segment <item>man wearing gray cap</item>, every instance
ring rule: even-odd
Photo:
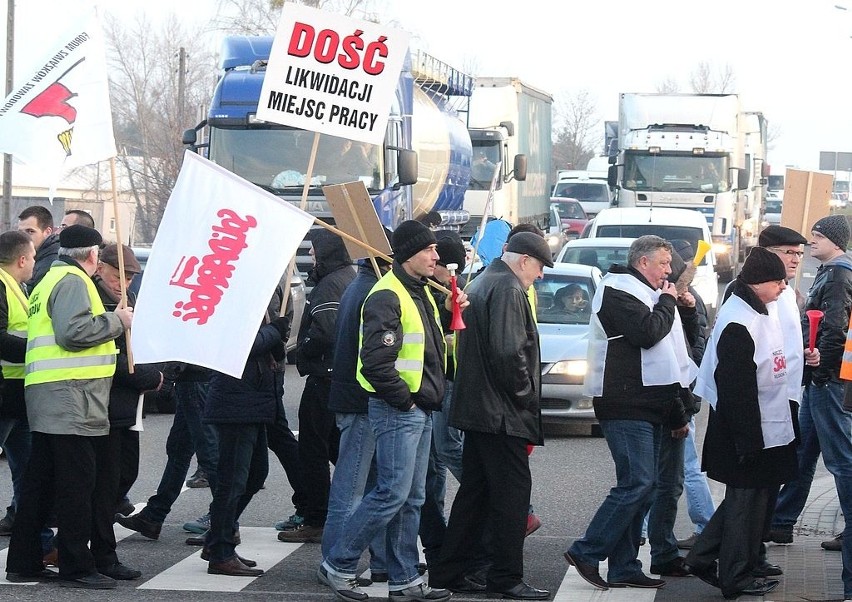
[[[612,587],[659,588],[666,582],[645,576],[638,555],[643,519],[652,502],[656,480],[661,437],[685,438],[688,433],[688,418],[679,395],[680,389],[689,387],[697,374],[697,368],[689,354],[682,324],[676,306],[678,295],[675,284],[670,282],[672,245],[660,237],[648,235],[637,238],[628,251],[628,267],[615,265],[601,281],[592,302],[593,314],[589,329],[588,370],[584,385],[586,395],[593,396],[594,410],[614,460],[617,482],[594,516],[583,537],[576,539],[563,556],[587,582],[602,590]],[[609,570],[606,582],[599,574],[598,563],[608,558]]]
[[[462,461],[463,478],[453,506],[437,566],[429,565],[431,583],[457,591],[472,591],[466,571],[470,569],[477,548],[470,543],[480,541],[487,524],[498,524],[501,528],[490,530],[493,559],[486,576],[486,589],[510,599],[547,600],[550,592],[531,587],[523,581],[523,550],[532,483],[526,446],[542,444],[540,400],[540,353],[537,327],[526,292],[534,281],[543,277],[543,266],[553,267],[549,246],[542,237],[530,232],[520,232],[510,237],[502,256],[492,262],[467,288],[471,305],[465,316],[466,329],[458,331],[457,365],[449,423],[465,433]]]
[[[111,382],[115,370],[116,348],[114,341],[132,322],[132,308],[119,308],[107,313],[91,278],[98,266],[98,253],[102,238],[96,230],[79,224],[61,230],[58,257],[30,296],[26,358],[25,397],[32,436],[32,452],[24,480],[21,502],[13,528],[7,560],[7,580],[54,579],[57,574],[44,570],[40,532],[55,504],[60,535],[58,541],[60,564],[59,583],[66,586],[95,589],[115,588],[117,579],[136,579],[140,573],[121,565],[113,548],[92,528],[95,513],[102,511],[110,515],[114,512],[114,500],[105,495],[107,478],[99,469],[108,450],[109,419],[108,410]]]

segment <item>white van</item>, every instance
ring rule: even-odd
[[[586,213],[591,218],[602,210],[612,206],[612,195],[606,180],[590,177],[589,172],[573,171],[563,172],[552,190],[551,199],[553,201],[563,198],[572,198],[578,200]]]
[[[583,236],[588,238],[605,237],[635,238],[650,234],[659,236],[668,240],[687,240],[696,251],[698,241],[703,240],[711,245],[711,249],[702,260],[698,267],[693,285],[707,307],[717,308],[718,279],[715,269],[715,257],[712,250],[712,240],[705,216],[697,210],[672,208],[631,207],[629,208],[610,208],[602,210],[592,221]]]

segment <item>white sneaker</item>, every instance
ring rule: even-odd
[[[434,589],[423,583],[400,590],[389,591],[389,600],[396,602],[442,602],[449,599],[452,595],[449,590],[441,589]]]
[[[338,577],[333,573],[328,571],[327,567],[322,563],[317,571],[317,579],[319,583],[326,585],[332,589],[337,598],[349,602],[362,602],[370,598],[358,585],[356,577],[348,578]]]

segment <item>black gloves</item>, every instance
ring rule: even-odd
[[[285,316],[281,316],[270,322],[270,324],[276,328],[279,332],[282,340],[286,341],[289,337],[290,331],[290,321],[289,317]]]

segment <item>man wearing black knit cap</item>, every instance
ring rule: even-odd
[[[459,592],[477,591],[476,582],[469,573],[475,568],[477,548],[472,542],[480,542],[485,531],[490,525],[490,552],[492,557],[486,573],[486,588],[509,599],[548,600],[549,592],[532,587],[523,581],[523,550],[532,483],[526,446],[542,444],[540,397],[540,353],[537,327],[526,292],[543,274],[544,266],[553,267],[549,246],[542,237],[530,232],[520,232],[510,237],[501,258],[493,260],[468,288],[473,305],[466,315],[466,328],[458,333],[458,367],[454,385],[450,424],[465,433],[462,469],[464,476],[454,502],[438,564],[429,566],[431,579],[437,584]]]
[[[444,392],[446,352],[442,323],[444,319],[427,286],[427,279],[433,276],[438,258],[435,234],[422,223],[412,220],[399,224],[392,237],[394,260],[391,270],[375,284],[364,303],[361,316],[361,338],[356,377],[360,385],[369,392],[368,418],[376,439],[376,464],[377,484],[364,498],[346,522],[337,541],[319,567],[318,578],[344,599],[358,601],[368,599],[355,580],[360,556],[378,534],[386,531],[389,600],[444,601],[452,595],[447,591],[430,589],[418,571],[417,535],[431,440],[431,411],[440,409]],[[460,291],[456,300],[466,307],[466,295]],[[449,298],[444,308],[451,307]]]
[[[851,230],[844,215],[830,215],[817,221],[812,228],[810,246],[812,257],[822,261],[805,301],[805,310],[818,309],[824,313],[817,332],[816,347],[819,351],[819,366],[805,368],[804,378],[805,388],[799,412],[800,442],[798,453],[799,478],[781,488],[769,537],[777,543],[791,543],[793,527],[807,500],[817,461],[821,453],[826,467],[834,476],[841,507],[845,517],[852,516],[852,413],[843,409],[844,386],[839,376],[852,305],[852,260],[846,252]],[[844,570],[843,574],[845,598],[852,596],[852,546],[844,545],[842,550]],[[843,538],[848,542],[852,537],[852,520],[847,520]],[[807,315],[802,315],[802,332],[807,336],[809,325]]]
[[[759,581],[754,573],[765,522],[771,513],[771,499],[780,484],[792,479],[796,474],[795,432],[788,400],[783,338],[777,318],[770,315],[766,305],[776,301],[786,286],[786,268],[776,254],[757,246],[749,254],[740,273],[730,287],[731,294],[719,310],[708,347],[703,358],[695,390],[711,407],[703,452],[703,463],[709,477],[726,485],[725,497],[706,527],[698,537],[685,561],[689,570],[707,583],[719,587],[725,598],[732,599],[742,595],[765,595],[779,585],[777,580]]]

